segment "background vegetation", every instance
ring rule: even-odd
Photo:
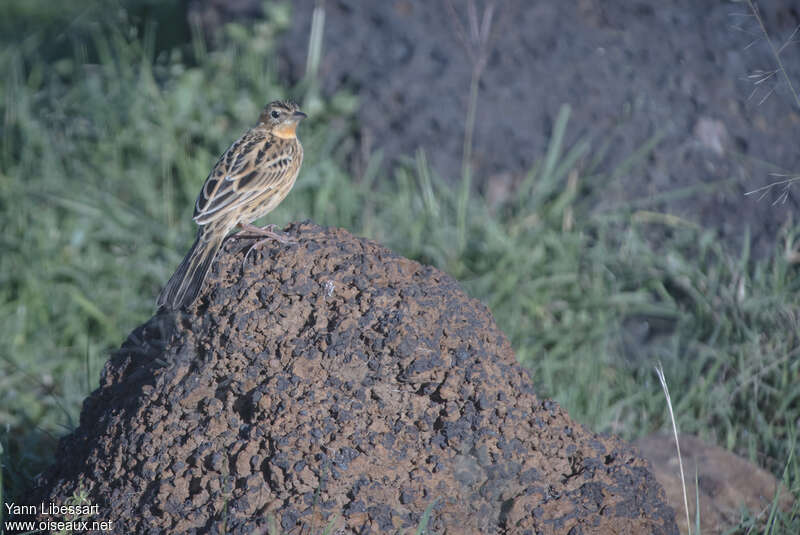
[[[541,395],[556,398],[580,423],[631,439],[667,427],[667,410],[653,367],[663,362],[681,431],[696,434],[746,456],[783,479],[796,497],[800,491],[800,470],[793,456],[800,413],[800,372],[798,314],[800,280],[792,255],[800,228],[784,227],[781,245],[769,259],[751,260],[745,235],[739,252],[724,249],[710,232],[668,216],[625,207],[599,214],[587,210],[592,201],[578,194],[584,185],[599,187],[615,173],[633,173],[644,164],[647,146],[610,174],[595,170],[604,148],[583,143],[567,147],[561,142],[569,126],[569,108],[562,109],[549,146],[511,199],[496,207],[454,185],[462,178],[433,176],[421,151],[388,171],[379,171],[379,151],[361,177],[346,174],[344,161],[352,147],[354,96],[342,94],[325,101],[316,96],[312,79],[288,90],[276,76],[275,38],[289,20],[286,7],[269,7],[267,19],[251,26],[227,25],[211,51],[200,36],[159,28],[150,19],[151,4],[140,2],[125,11],[89,0],[58,8],[51,2],[6,2],[0,10],[0,45],[0,241],[0,447],[2,451],[2,492],[7,502],[22,496],[35,475],[51,462],[57,438],[77,425],[81,401],[95,387],[106,356],[153,313],[155,296],[185,253],[196,230],[190,218],[194,199],[215,158],[251,123],[265,101],[292,94],[311,115],[300,131],[308,157],[294,192],[268,219],[280,225],[305,217],[378,240],[403,255],[433,264],[457,278],[471,295],[487,303],[524,364],[531,369]],[[771,519],[772,532],[800,533],[800,509]],[[752,516],[743,513],[741,531],[751,528]]]

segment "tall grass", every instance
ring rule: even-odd
[[[648,148],[605,175],[591,165],[599,149],[584,141],[565,147],[570,108],[561,109],[548,149],[503,206],[489,206],[481,196],[467,195],[432,172],[422,151],[381,177],[375,159],[359,181],[342,170],[354,98],[341,94],[324,102],[299,131],[308,155],[294,192],[268,219],[279,225],[304,217],[378,240],[402,254],[437,266],[458,278],[469,293],[487,303],[524,364],[531,369],[541,395],[558,399],[576,419],[596,429],[633,437],[668,425],[663,402],[651,370],[661,360],[675,400],[675,414],[683,431],[706,436],[782,475],[795,494],[800,483],[796,462],[789,469],[790,439],[800,413],[797,268],[780,248],[768,260],[751,260],[744,235],[740,252],[731,255],[710,233],[669,218],[644,217],[632,204],[608,213],[594,213],[580,192],[622,173],[638,173]],[[39,59],[36,48],[6,47],[0,54],[3,146],[0,152],[0,225],[3,229],[0,263],[0,415],[4,496],[20,496],[34,474],[50,462],[55,438],[76,424],[81,399],[94,387],[106,355],[153,312],[154,298],[189,246],[195,231],[191,218],[192,202],[215,158],[251,123],[265,102],[288,94],[275,75],[274,40],[286,15],[278,12],[261,24],[226,26],[219,48],[208,51],[199,36],[187,50],[155,51],[153,33],[138,34],[124,19],[97,28],[90,42],[76,43],[75,57],[50,64]],[[777,532],[798,528],[798,511],[776,518]],[[785,228],[781,237],[791,251],[799,229]]]

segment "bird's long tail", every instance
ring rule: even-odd
[[[222,229],[211,227],[201,227],[198,232],[194,243],[189,251],[158,297],[157,304],[159,308],[164,307],[171,310],[176,310],[191,305],[199,293],[211,265],[227,233]]]

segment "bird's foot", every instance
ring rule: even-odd
[[[275,224],[270,224],[264,227],[258,227],[251,224],[241,224],[242,231],[241,231],[233,236],[237,238],[244,238],[261,237],[265,238],[254,244],[257,245],[268,239],[272,239],[280,243],[285,244],[296,242],[296,239],[290,237],[284,233],[275,230],[276,226]]]
[[[242,267],[244,267],[251,252],[255,249],[259,249],[266,242],[270,240],[275,240],[282,244],[295,243],[297,240],[288,236],[284,233],[275,231],[276,225],[270,224],[262,228],[249,224],[241,224],[242,231],[232,236],[235,238],[240,239],[258,237],[264,236],[251,245],[244,257]]]

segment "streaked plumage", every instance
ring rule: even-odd
[[[272,211],[292,189],[303,159],[303,149],[295,134],[298,122],[305,116],[292,101],[276,101],[269,104],[260,115],[258,124],[243,135],[223,153],[207,178],[196,201],[193,219],[200,226],[193,246],[158,297],[157,306],[175,310],[190,305],[198,295],[215,256],[227,234],[238,225],[247,225]]]

